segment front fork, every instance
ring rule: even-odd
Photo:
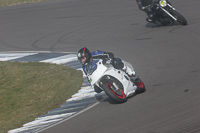
[[[176,21],[178,20],[165,9],[162,7],[159,8],[162,10],[173,19]],[[173,10],[177,10],[174,8],[169,4],[166,4]]]

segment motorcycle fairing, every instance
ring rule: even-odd
[[[103,64],[102,60],[99,60],[98,64],[97,62],[97,69],[92,73],[93,74],[89,76],[89,78],[91,85],[97,84],[98,86],[101,79],[101,78],[105,76],[109,77],[110,76],[115,77],[119,82],[120,80],[122,84],[124,89],[124,94],[125,92],[126,96],[128,96],[134,93],[137,88],[138,87],[134,86],[127,74],[123,71],[116,69],[111,65],[105,65],[107,66],[103,65]]]

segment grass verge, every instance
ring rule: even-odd
[[[52,0],[0,0],[0,7],[7,6],[17,5],[24,4],[33,3],[37,2],[50,1],[54,1]]]
[[[82,84],[83,80],[82,76],[82,72],[71,68],[66,66],[53,64],[34,62],[0,62],[0,133],[5,133],[9,130],[17,128],[28,122],[33,121],[37,117],[47,113],[49,111],[58,107],[62,104],[75,93],[79,90]]]

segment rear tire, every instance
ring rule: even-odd
[[[170,12],[177,20],[181,25],[187,25],[187,21],[179,12],[175,10],[171,10]]]
[[[111,80],[107,80],[103,83],[102,87],[107,95],[113,100],[118,103],[123,103],[127,101],[127,98],[123,91],[123,88],[119,88],[118,92],[117,90],[116,92],[116,87],[113,85],[113,81]]]

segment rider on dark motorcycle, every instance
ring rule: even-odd
[[[182,25],[187,25],[187,21],[172,5],[169,1],[170,0],[136,0],[138,5],[140,9],[146,12],[148,17],[147,18],[146,20],[149,22],[151,22],[160,25],[170,25],[176,22],[180,23]]]
[[[147,16],[146,21],[150,22],[154,22],[155,20],[154,14],[155,15],[153,11],[152,12],[152,7],[153,7],[156,1],[157,0],[136,0],[137,3],[139,7],[139,9],[145,12],[146,12],[148,17]]]
[[[124,63],[123,63],[121,59],[117,58],[115,58],[113,53],[109,52],[100,51],[98,50],[91,53],[86,47],[84,47],[80,49],[77,54],[78,59],[81,63],[82,64],[82,68],[84,72],[87,76],[88,77],[96,68],[97,67],[96,64],[98,61],[98,59],[101,59],[105,61],[103,62],[110,62],[114,68],[123,70],[124,71],[131,77],[134,77],[135,75],[135,71],[134,71],[130,68]],[[96,87],[98,86],[94,86],[95,91],[96,91],[98,94],[101,90]]]

